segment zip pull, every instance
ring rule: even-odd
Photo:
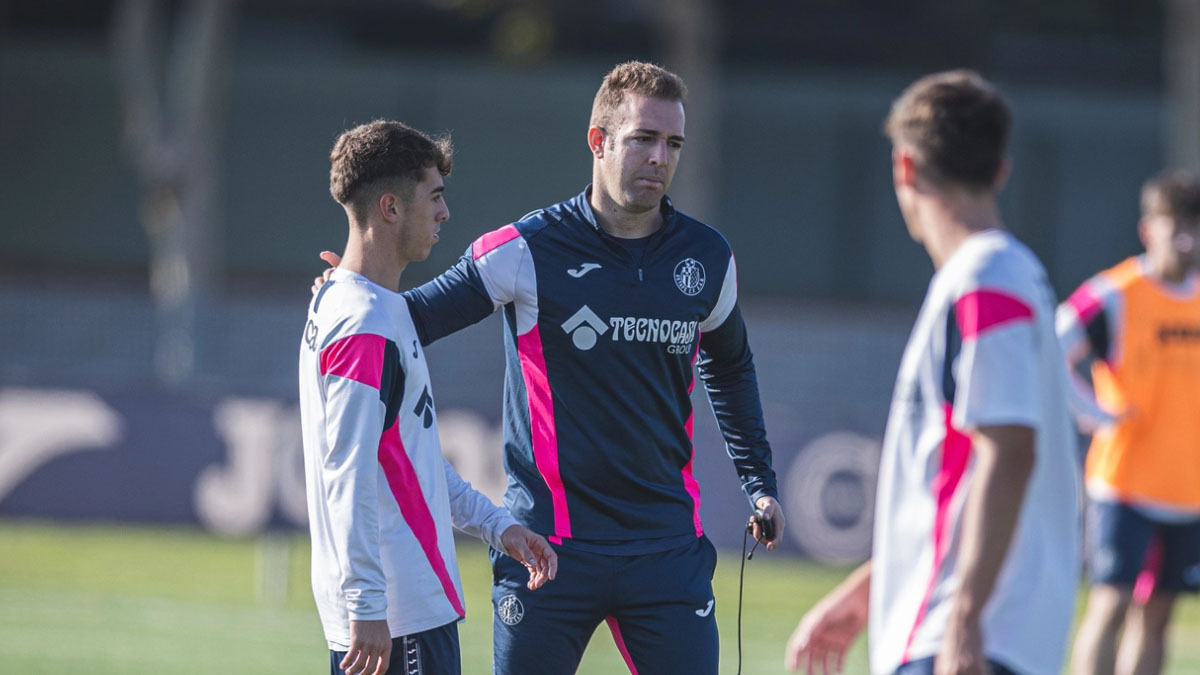
[[[638,275],[639,281],[643,281],[643,269],[639,267],[638,270]]]

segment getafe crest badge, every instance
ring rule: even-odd
[[[679,290],[686,295],[695,296],[704,288],[706,277],[703,265],[698,261],[692,258],[687,258],[678,263],[674,271],[674,280]]]
[[[508,594],[500,599],[497,604],[497,614],[501,621],[507,625],[513,626],[521,622],[524,616],[524,609],[522,604],[518,598],[513,594]]]

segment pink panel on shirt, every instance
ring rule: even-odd
[[[436,526],[413,466],[404,446],[399,429],[400,422],[398,417],[396,421],[381,437],[378,456],[391,491],[398,504],[402,516],[414,534],[438,579],[448,600],[460,617],[465,617],[465,611],[439,548]]]
[[[616,617],[609,616],[606,620],[612,634],[617,647],[632,675],[638,675],[638,671],[628,650],[622,635]]]
[[[376,389],[380,389],[386,339],[382,336],[364,333],[347,336],[327,346],[320,354],[320,371],[322,375],[335,375],[356,381]]]
[[[491,251],[521,236],[514,225],[508,224],[496,230],[486,233],[475,240],[472,244],[472,254],[473,260],[477,260],[482,256]]]
[[[571,538],[571,527],[565,492],[560,473],[556,426],[551,393],[539,327],[535,324],[532,330],[517,337],[517,345],[529,408],[534,461],[551,494],[556,537],[561,544],[561,538]]]
[[[681,472],[685,489],[693,501],[693,521],[696,537],[703,536],[703,530],[700,513],[701,498],[699,484],[693,473],[694,454],[695,450],[693,444],[691,457]],[[692,435],[692,422],[693,416],[689,415],[686,427],[690,439]]]
[[[1018,321],[1032,321],[1033,313],[1029,306],[1019,299],[1003,291],[980,289],[960,297],[955,304],[955,315],[963,340],[976,339],[985,333],[1008,323]]]
[[[682,478],[685,489],[693,501],[693,522],[697,537],[703,536],[703,529],[700,514],[701,496],[698,482],[694,476],[693,468],[695,449],[693,444],[694,412],[693,410],[686,419],[685,430],[691,446],[691,455],[687,464],[682,470]],[[690,396],[695,384],[694,368],[699,352],[698,347],[691,364],[693,368],[692,372],[693,376],[688,386],[688,392]]]
[[[929,583],[906,644],[902,663],[908,663],[910,656],[909,652],[919,627],[924,619],[944,561],[949,541],[950,509],[955,492],[966,469],[972,447],[970,437],[952,426],[953,408],[948,402],[944,407],[945,435],[941,455],[941,466],[931,485],[931,490],[936,501],[936,512],[933,531],[934,547],[934,560]]]
[[[1085,284],[1079,288],[1067,299],[1067,303],[1073,308],[1079,318],[1080,322],[1085,324],[1098,313],[1102,310],[1102,303],[1100,299],[1092,290],[1089,284]]]

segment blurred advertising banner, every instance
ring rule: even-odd
[[[0,387],[0,516],[194,524],[230,536],[252,535],[272,528],[303,527],[307,521],[298,406],[292,401],[236,396],[210,398],[162,392],[106,393],[92,390]],[[817,437],[790,453],[791,438],[776,438],[776,467],[789,524],[787,547],[830,562],[852,562],[868,555],[878,441],[860,434],[842,430]],[[721,548],[736,549],[741,545],[741,525],[750,512],[710,416],[698,416],[696,470],[703,489],[702,514],[707,533]],[[495,501],[501,502],[505,483],[500,453],[501,435],[498,421],[466,408],[439,411],[443,451],[464,477]]]
[[[154,384],[150,362],[152,331],[128,329],[153,324],[146,298],[69,290],[6,294],[0,287],[0,313],[15,318],[0,329],[0,516],[193,524],[232,536],[306,525],[305,499],[295,367],[305,296],[284,302],[246,299],[215,306],[202,324],[201,379],[188,390]],[[878,451],[899,359],[914,313],[913,307],[748,301],[742,307],[751,335],[764,414],[787,522],[784,549],[829,562],[855,562],[868,556]],[[500,422],[505,368],[499,315],[438,341],[426,348],[444,453],[466,479],[499,504],[504,490]],[[692,469],[701,487],[701,519],[707,535],[722,549],[740,549],[750,506],[741,489],[702,385],[693,389],[695,455]],[[87,325],[91,331],[63,331],[63,325]]]

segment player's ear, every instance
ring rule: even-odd
[[[597,159],[604,157],[604,141],[606,137],[606,131],[602,128],[597,126],[593,126],[588,129],[588,145],[593,155]]]
[[[898,189],[904,187],[911,187],[915,185],[916,181],[916,172],[915,163],[910,152],[895,146],[892,151],[892,163],[894,187]]]
[[[1011,162],[1006,155],[1001,161],[996,173],[993,183],[994,191],[999,192],[1006,185],[1011,169]]]
[[[401,212],[399,199],[396,194],[390,191],[386,191],[380,194],[377,203],[379,210],[385,221],[393,224],[399,217]]]

